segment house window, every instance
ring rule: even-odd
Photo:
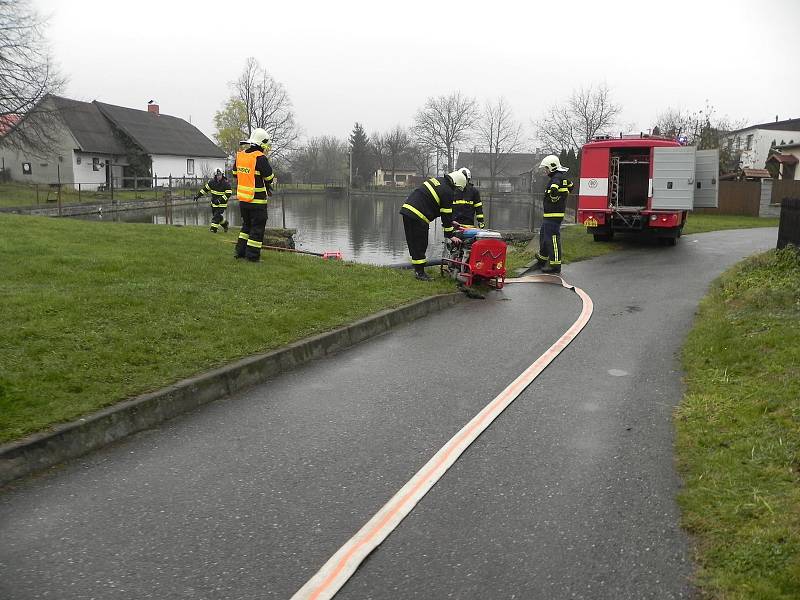
[[[101,166],[99,157],[93,157],[92,160],[92,167],[93,171],[100,171]]]
[[[30,162],[23,162],[22,165],[22,171],[23,175],[31,175],[32,173],[32,166]]]
[[[741,138],[742,137],[738,136],[736,138],[736,148],[737,150],[741,149]]]
[[[195,171],[194,170],[194,159],[187,159],[187,166],[186,170],[188,175],[194,175]]]
[[[746,150],[752,150],[753,134],[749,134],[746,139]]]

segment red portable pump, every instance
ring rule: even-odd
[[[483,283],[500,290],[504,285],[506,272],[506,258],[507,246],[500,233],[495,231],[473,228],[466,228],[457,231],[454,235],[461,239],[462,243],[458,245],[446,241],[442,260],[441,269],[443,275],[449,275],[466,286],[471,287],[476,284]]]

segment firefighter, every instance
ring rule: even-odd
[[[252,262],[259,262],[268,215],[267,209],[268,197],[272,195],[272,187],[275,182],[275,177],[266,154],[270,151],[271,147],[267,132],[261,128],[254,129],[249,138],[240,142],[240,146],[247,146],[237,153],[232,175],[237,178],[237,196],[239,203],[242,224],[234,255],[236,259],[244,258]]]
[[[453,221],[459,225],[475,226],[475,219],[477,219],[479,228],[485,228],[485,222],[479,190],[471,183],[471,173],[469,169],[465,167],[460,169],[466,178],[467,184],[464,190],[456,193],[453,205]]]
[[[431,177],[409,194],[401,208],[406,239],[417,279],[423,281],[430,281],[431,277],[425,272],[429,224],[440,216],[444,235],[454,244],[460,244],[461,240],[454,236],[453,215],[453,201],[456,191],[462,191],[466,185],[466,178],[461,171],[454,171],[439,178]]]
[[[562,254],[560,227],[565,214],[566,200],[574,184],[565,176],[569,169],[561,165],[558,157],[554,155],[549,155],[542,160],[539,166],[548,177],[545,187],[543,201],[543,220],[539,235],[540,239],[540,247],[536,255],[537,263],[534,268],[539,268],[544,273],[558,274],[561,272]]]
[[[196,194],[194,198],[195,202],[202,196],[208,193],[211,195],[211,206],[212,214],[210,231],[216,234],[221,226],[226,233],[230,224],[224,219],[224,215],[228,199],[232,192],[230,183],[221,170],[217,169],[214,175]]]

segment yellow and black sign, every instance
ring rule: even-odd
[[[591,227],[596,227],[599,225],[597,220],[593,217],[590,216],[584,220],[583,225],[588,228]]]

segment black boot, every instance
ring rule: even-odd
[[[432,278],[423,270],[416,270],[415,273],[415,277],[417,280],[424,281],[432,281]]]

